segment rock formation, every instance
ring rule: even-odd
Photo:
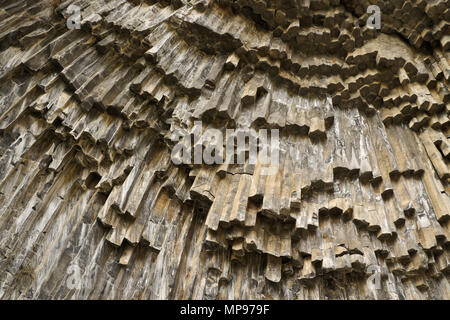
[[[450,122],[449,117],[450,11],[449,0],[175,0],[171,1],[83,0],[1,0],[0,13],[0,299],[450,299],[450,197]],[[273,175],[261,175],[264,166],[259,157],[256,164],[174,164],[172,153],[180,132],[194,136],[194,121],[202,121],[204,129],[278,129],[280,137],[280,164]],[[367,24],[370,4],[381,8],[381,30],[371,29]],[[79,28],[69,28],[76,7],[80,9]]]

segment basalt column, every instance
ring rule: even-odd
[[[1,0],[0,13],[0,299],[450,299],[450,118],[450,5],[448,0],[150,0]],[[227,129],[278,132],[279,161],[270,175],[259,152],[256,163],[249,161],[251,150],[241,150],[246,161],[240,164],[181,161],[174,149],[186,140],[196,147],[208,148],[208,139],[198,139],[213,129],[225,136]],[[380,29],[369,24],[374,16],[366,10],[373,5],[380,9]]]

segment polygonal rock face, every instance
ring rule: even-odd
[[[113,0],[38,1],[6,0],[0,6],[0,298],[20,299],[119,299],[450,299],[449,141],[450,14],[448,0],[379,1],[380,29],[371,29],[377,11],[366,11],[373,1],[349,0],[246,1],[210,0],[139,1]],[[220,158],[222,145],[240,164],[208,162],[205,153],[214,160]],[[261,138],[265,135],[276,157],[267,162]],[[241,133],[251,132],[243,149],[238,147]],[[261,144],[254,150],[251,146],[253,139]]]

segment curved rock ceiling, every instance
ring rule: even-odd
[[[254,0],[139,1],[113,0],[40,1],[6,0],[0,2],[0,299],[450,299],[450,234],[449,141],[450,13],[446,0],[295,0],[272,1]],[[261,175],[262,163],[238,165],[176,165],[170,160],[176,132],[194,133],[194,121],[203,121],[203,129],[278,129],[280,133],[280,165],[273,176]],[[381,8],[381,30],[367,28],[367,6],[375,4]],[[73,19],[71,4],[81,9],[80,29],[68,29],[67,20]],[[371,286],[371,276],[381,283]]]

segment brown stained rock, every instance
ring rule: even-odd
[[[0,6],[0,168],[0,271],[0,299],[440,299],[449,299],[450,175],[449,67],[450,63],[447,1],[377,1],[383,15],[381,31],[366,27],[368,1],[193,1],[78,1],[82,17],[80,30],[67,30],[68,1],[4,1]],[[252,163],[248,148],[240,151],[245,163],[195,164],[191,147],[204,152],[211,145],[198,139],[211,130],[238,129],[279,130],[279,163],[268,165],[259,151]],[[366,283],[376,266],[381,270],[383,287],[375,292]],[[174,152],[175,147],[183,147],[187,153]],[[80,270],[82,277],[74,278],[73,270]],[[193,126],[202,119],[202,129]]]

